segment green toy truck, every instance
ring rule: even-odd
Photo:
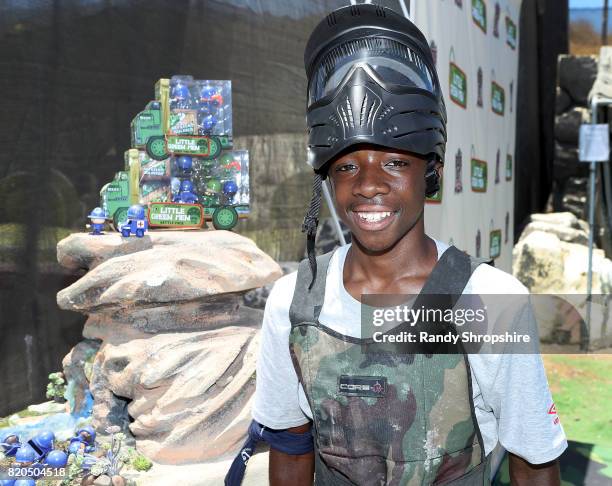
[[[218,157],[221,151],[232,147],[231,137],[224,135],[198,135],[197,116],[195,110],[170,110],[169,101],[170,79],[160,79],[156,84],[156,100],[148,103],[143,111],[138,114],[131,122],[131,135],[132,147],[145,150],[151,159],[160,160],[165,160],[171,155],[190,155],[210,159]]]

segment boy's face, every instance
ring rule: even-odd
[[[335,197],[335,204],[339,216],[362,246],[373,252],[385,251],[393,246],[410,231],[421,218],[424,210],[426,160],[411,154],[361,144],[355,150],[340,157],[331,164],[328,173]],[[437,170],[441,175],[441,164],[437,164]]]

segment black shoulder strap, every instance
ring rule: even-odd
[[[491,264],[492,260],[472,257],[458,249],[454,246],[450,246],[442,255],[438,263],[434,268],[421,292],[423,294],[445,294],[457,297],[462,294],[471,276],[478,266],[483,263]],[[457,302],[454,298],[453,305]]]
[[[302,260],[298,266],[297,279],[292,301],[289,312],[290,320],[293,327],[302,322],[316,322],[318,315],[323,304],[325,293],[327,271],[333,252],[333,251],[317,257],[317,269],[315,282],[310,290],[309,288],[312,277],[308,259]]]

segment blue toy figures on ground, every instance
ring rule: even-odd
[[[128,237],[133,234],[140,238],[143,237],[145,232],[148,228],[148,224],[145,215],[145,211],[143,207],[139,205],[131,205],[127,212],[127,221],[121,227],[121,233],[123,237]]]
[[[106,220],[106,214],[104,210],[99,207],[94,208],[88,216],[91,221],[91,225],[90,226],[92,230],[91,235],[102,235],[104,228],[104,224]]]
[[[95,442],[96,434],[95,430],[92,426],[88,425],[77,430],[75,437],[70,439],[70,443],[68,447],[68,453],[75,453],[82,449],[86,453],[90,453],[96,451],[96,444]]]
[[[35,461],[42,461],[46,456],[49,452],[53,450],[55,437],[54,432],[46,430],[40,432],[30,440],[26,443],[33,449],[37,456]]]
[[[21,446],[19,438],[16,434],[10,434],[5,437],[0,445],[3,450],[4,456],[9,457],[14,457],[17,451]]]

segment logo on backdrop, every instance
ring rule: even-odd
[[[454,57],[454,52],[451,48],[450,77],[450,97],[453,102],[465,109],[467,105],[467,78],[465,72],[456,65],[453,59]]]
[[[509,46],[514,50],[516,49],[517,41],[517,29],[516,25],[509,16],[506,16],[506,41]]]
[[[491,107],[493,112],[501,116],[503,116],[505,112],[505,91],[499,84],[492,80],[491,97]]]
[[[501,248],[502,234],[501,229],[490,230],[490,246],[489,257],[492,259],[499,257],[501,253]],[[491,219],[491,225],[493,225],[493,221]]]
[[[482,193],[486,192],[487,188],[487,162],[485,161],[473,158],[471,160],[471,188],[473,192],[478,192]]]
[[[510,181],[512,178],[512,171],[513,159],[511,154],[507,154],[506,163],[506,168],[505,177],[506,181]]]
[[[484,0],[472,0],[472,17],[475,24],[486,34],[487,30],[487,24],[486,5]]]

